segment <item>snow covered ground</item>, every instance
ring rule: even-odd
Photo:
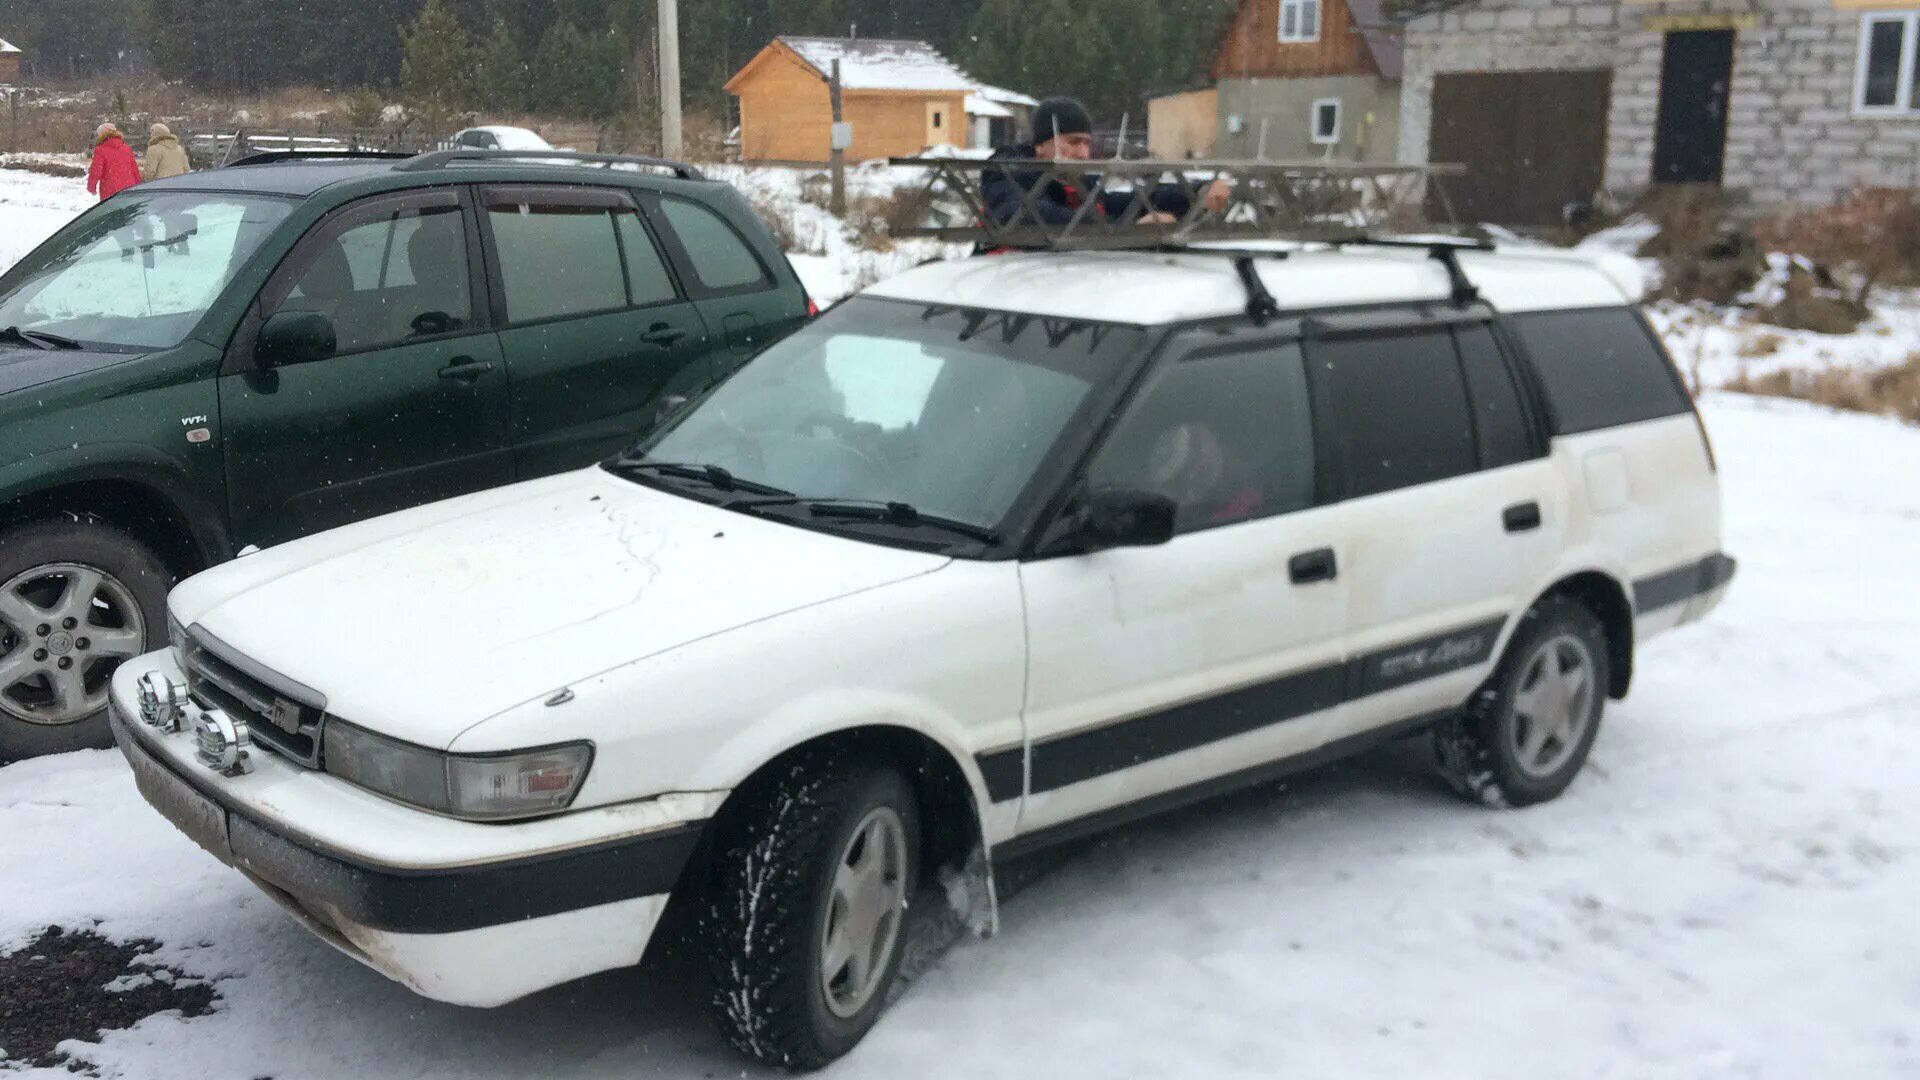
[[[85,180],[54,177],[24,170],[0,168],[0,271],[6,270],[96,200],[86,192]]]
[[[1653,642],[1641,655],[1633,696],[1611,707],[1588,770],[1560,802],[1516,813],[1463,805],[1436,789],[1411,745],[1122,831],[1061,856],[1058,867],[1004,904],[998,938],[963,942],[923,976],[833,1077],[1275,1077],[1890,1078],[1920,1076],[1920,934],[1912,926],[1920,872],[1920,574],[1920,429],[1794,403],[1709,394],[1705,410],[1723,468],[1728,550],[1743,562],[1729,601],[1707,622]],[[54,923],[161,941],[164,962],[218,982],[221,1005],[194,1021],[163,1014],[68,1051],[104,1075],[140,1079],[756,1076],[722,1047],[670,963],[592,978],[489,1013],[427,1003],[334,952],[148,810],[116,755],[99,751],[0,767],[0,953]],[[0,246],[43,207],[11,201],[52,196],[0,172]]]

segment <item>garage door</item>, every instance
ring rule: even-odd
[[[1601,70],[1439,75],[1435,79],[1429,159],[1433,163],[1458,163],[1467,166],[1468,174],[1441,182],[1459,220],[1515,225],[1545,225],[1559,223],[1568,204],[1590,202],[1603,183],[1612,72]],[[1439,220],[1445,219],[1436,190],[1430,193],[1429,212]]]

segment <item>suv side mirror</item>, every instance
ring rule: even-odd
[[[283,311],[271,316],[262,327],[255,346],[255,363],[262,370],[325,359],[334,355],[337,349],[337,335],[331,320],[320,312]]]
[[[1156,493],[1126,488],[1101,488],[1089,492],[1083,500],[1072,536],[1080,552],[1089,554],[1115,548],[1160,546],[1171,541],[1175,535],[1178,506],[1173,499]]]

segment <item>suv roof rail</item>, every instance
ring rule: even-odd
[[[1454,218],[1444,185],[1433,182],[1466,173],[1460,165],[1380,165],[1321,161],[1231,160],[1106,160],[1084,161],[1010,160],[934,157],[891,159],[895,167],[924,170],[928,176],[921,197],[923,205],[956,204],[964,209],[962,223],[897,230],[894,235],[974,243],[993,248],[1037,250],[1149,250],[1236,241],[1359,242],[1377,232],[1412,232],[1425,223],[1430,191],[1449,224]],[[1017,180],[1037,174],[1042,180],[1069,183],[1085,190],[1078,211],[1064,224],[1046,222],[1036,203],[1046,183]],[[1138,220],[1155,209],[1152,192],[1169,185],[1183,191],[1191,208],[1177,220],[1141,225]],[[1003,177],[1024,193],[1011,215],[992,215],[985,188],[989,176]],[[1231,189],[1224,210],[1209,210],[1202,196],[1215,181],[1225,181]],[[1097,209],[1106,197],[1126,199],[1124,212],[1111,217]]]
[[[439,169],[462,163],[535,160],[540,163],[591,166],[610,168],[621,165],[664,170],[683,180],[705,180],[704,174],[687,163],[653,157],[554,150],[515,150],[464,148],[432,151],[413,156],[403,164],[396,167],[396,171],[415,172]]]
[[[315,148],[265,151],[259,151],[221,165],[222,168],[265,165],[300,160],[405,160],[415,155],[397,151]]]

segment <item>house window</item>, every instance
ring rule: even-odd
[[[1280,0],[1280,22],[1279,41],[1284,42],[1311,42],[1320,39],[1321,0]]]
[[[932,127],[937,130],[943,128],[943,113],[939,111],[934,111],[932,118]]]
[[[1341,142],[1341,131],[1342,103],[1340,98],[1324,98],[1313,102],[1311,117],[1312,142],[1319,145],[1333,145]]]
[[[1920,61],[1920,13],[1875,12],[1863,17],[1854,111],[1864,115],[1920,115],[1920,94],[1917,89]]]

